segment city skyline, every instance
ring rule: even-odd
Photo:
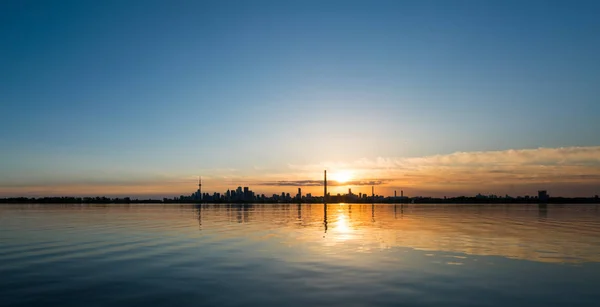
[[[362,160],[354,162],[358,167],[351,168],[346,163],[328,163],[304,166],[289,166],[289,170],[296,173],[269,175],[274,180],[259,180],[249,177],[203,175],[204,191],[221,192],[232,186],[258,186],[256,190],[263,194],[286,192],[292,193],[299,187],[310,193],[322,193],[323,180],[321,167],[331,165],[328,183],[330,192],[334,194],[341,193],[351,188],[358,193],[368,194],[374,185],[384,195],[392,195],[395,190],[403,190],[412,195],[430,196],[434,197],[474,195],[479,193],[487,195],[529,195],[538,190],[552,190],[554,195],[564,197],[590,197],[600,193],[599,179],[600,147],[573,147],[556,149],[543,148],[539,149],[468,153],[457,153],[450,155],[403,159],[379,159],[375,161]],[[192,178],[199,180],[197,174],[190,177],[180,178],[164,177],[163,181],[147,182],[141,181],[143,185],[131,185],[127,183],[98,182],[93,185],[65,185],[61,188],[49,187],[0,187],[0,197],[26,197],[63,196],[67,195],[78,196],[104,195],[118,197],[122,196],[147,197],[159,199],[176,195],[188,195]],[[458,188],[452,189],[430,182],[436,179],[445,181],[450,185]],[[257,170],[265,176],[265,170]],[[510,180],[518,180],[516,184]]]
[[[388,196],[400,188],[412,195],[453,196],[477,194],[522,195],[545,189],[558,196],[592,196],[600,193],[600,88],[600,25],[598,1],[582,1],[575,4],[557,1],[506,1],[491,3],[472,1],[309,1],[205,1],[178,3],[159,1],[141,5],[131,1],[90,3],[70,0],[59,4],[42,1],[6,1],[0,11],[0,115],[0,197],[25,196],[100,195],[162,198],[189,193],[189,183],[202,173],[206,191],[224,191],[229,185],[253,186],[263,194],[301,189],[314,194],[323,169],[328,169],[335,180],[344,182],[329,187],[334,194],[348,189],[368,194],[372,184]]]
[[[454,203],[458,202],[473,203],[496,203],[504,201],[510,203],[529,203],[534,202],[547,203],[550,199],[555,203],[573,202],[578,203],[598,203],[598,194],[592,195],[580,195],[568,197],[561,195],[550,195],[547,190],[538,190],[537,195],[528,193],[521,195],[499,195],[492,193],[478,193],[474,195],[465,194],[455,195],[408,195],[401,187],[399,197],[397,188],[393,190],[393,195],[379,194],[380,191],[375,192],[375,186],[381,184],[381,181],[362,181],[361,186],[370,185],[370,194],[359,192],[353,193],[351,188],[352,182],[356,182],[348,171],[332,175],[340,181],[327,179],[327,170],[323,170],[323,180],[314,180],[296,181],[297,194],[284,191],[270,195],[252,190],[247,186],[228,189],[222,193],[202,191],[202,176],[198,176],[198,189],[190,195],[182,195],[170,197],[140,199],[130,195],[118,197],[72,195],[29,197],[23,195],[17,196],[0,198],[1,202],[25,202],[29,201],[36,202],[54,202],[59,201],[74,202],[127,203],[131,201],[138,202],[146,200],[170,203],[174,202],[195,203],[328,203],[404,203],[417,201],[421,203]],[[310,192],[303,193],[302,187],[318,188],[322,188],[322,194]],[[333,194],[328,190],[328,186],[337,188]],[[293,186],[292,182],[288,181],[280,186]],[[347,193],[339,192],[340,187],[347,188]]]

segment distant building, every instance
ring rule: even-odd
[[[538,192],[538,200],[541,202],[547,202],[549,198],[549,195],[548,195],[546,190],[541,190],[539,191]]]
[[[250,196],[249,189],[248,187],[244,187],[243,190],[243,201],[248,201],[250,200]]]

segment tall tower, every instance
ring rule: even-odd
[[[327,174],[325,169],[324,172],[324,203],[327,203]]]
[[[199,176],[198,187],[198,200],[202,201],[202,196],[201,185],[202,187],[201,180],[201,176]]]
[[[375,201],[374,186],[373,184],[372,186],[372,197],[373,203]]]

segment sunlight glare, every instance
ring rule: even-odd
[[[335,239],[339,241],[344,241],[348,240],[352,238],[352,231],[348,217],[344,213],[341,204],[339,208],[337,213],[336,220],[334,228],[336,234]]]
[[[332,179],[340,183],[345,183],[351,181],[353,178],[353,173],[350,171],[346,171],[348,170],[344,171],[339,171],[332,174]]]

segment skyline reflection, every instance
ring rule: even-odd
[[[36,227],[47,229],[67,224],[75,228],[86,224],[92,219],[100,219],[109,226],[115,224],[114,232],[145,232],[149,234],[172,235],[185,235],[191,238],[202,236],[224,238],[242,237],[251,240],[271,240],[268,248],[277,249],[285,245],[305,243],[316,253],[337,253],[342,246],[345,251],[367,252],[398,247],[404,247],[420,250],[484,256],[494,256],[543,262],[562,262],[567,263],[600,262],[600,236],[600,217],[598,206],[572,205],[510,205],[478,206],[456,205],[366,205],[360,204],[296,205],[254,205],[225,204],[219,205],[0,205],[0,215],[4,227],[20,227],[18,223],[36,223]],[[16,221],[10,218],[28,210],[44,211],[44,219]],[[26,240],[28,236],[41,236],[45,234],[22,232],[15,240]]]
[[[407,247],[419,250],[448,252],[487,256],[497,256],[542,262],[600,262],[600,252],[594,246],[600,245],[596,234],[600,232],[600,217],[597,206],[571,205],[502,205],[492,206],[444,205],[414,205],[400,204],[392,205],[330,204],[324,205],[305,204],[299,205],[227,205],[245,214],[244,222],[257,227],[261,224],[266,228],[283,224],[287,232],[300,228],[307,231],[298,232],[296,240],[314,241],[314,233],[320,228],[327,247],[343,243],[345,248],[355,245],[356,250],[386,249],[393,247]],[[210,206],[205,205],[204,211],[210,211],[215,223],[222,218],[221,211],[218,205]],[[294,206],[296,210],[294,222],[288,214]],[[263,224],[271,219],[274,225]]]

